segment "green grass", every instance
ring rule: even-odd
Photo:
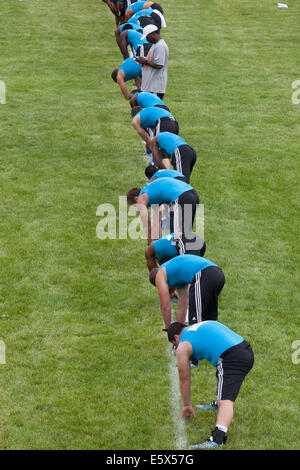
[[[114,39],[114,19],[104,3],[90,0],[4,1],[0,3],[1,80],[6,83],[6,105],[0,105],[0,183],[1,187],[0,242],[0,339],[6,343],[6,365],[0,365],[0,449],[174,449],[176,445],[171,409],[166,346],[157,294],[148,282],[144,254],[145,243],[140,240],[99,240],[96,235],[98,205],[110,202],[117,207],[119,195],[124,195],[130,187],[144,184],[142,145],[131,125],[128,105],[109,74],[122,60]],[[227,449],[297,449],[299,445],[299,400],[297,396],[300,366],[292,363],[292,342],[299,339],[299,297],[297,293],[299,256],[297,211],[298,201],[300,105],[292,105],[292,82],[300,77],[298,21],[300,10],[299,1],[290,0],[288,10],[277,9],[277,2],[204,0],[200,3],[183,0],[178,8],[169,0],[163,3],[168,28],[162,31],[170,50],[168,86],[165,101],[179,122],[180,134],[196,149],[198,158],[191,180],[205,207],[205,237],[208,257],[223,267],[227,281],[220,298],[220,320],[252,342],[256,363],[242,388],[235,407],[235,418],[230,428]],[[214,369],[205,363],[193,372],[192,403],[214,399],[216,387]],[[186,422],[189,443],[205,439],[216,421],[213,413],[199,414],[198,420]]]

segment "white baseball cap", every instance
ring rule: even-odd
[[[145,39],[147,35],[153,32],[158,30],[158,27],[154,24],[149,24],[143,28],[143,37],[142,35],[141,39]]]

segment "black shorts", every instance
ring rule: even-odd
[[[141,57],[146,58],[148,53],[152,46],[152,44],[142,44],[138,46],[136,53],[136,57]]]
[[[202,238],[197,235],[193,233],[185,233],[176,238],[174,241],[178,254],[179,255],[187,254],[191,254],[202,257],[204,256],[206,250],[206,246],[205,242]]]
[[[191,146],[187,145],[181,145],[177,147],[171,157],[171,163],[174,169],[178,171],[183,174],[186,178],[187,183],[191,182],[190,181],[190,177],[191,173],[196,161],[196,152]],[[164,156],[165,154],[161,155]]]
[[[243,342],[226,350],[218,359],[216,376],[218,381],[217,392],[217,400],[230,400],[234,402],[238,395],[241,386],[246,376],[253,366],[254,362],[254,355],[250,344],[244,340]]]
[[[211,320],[216,321],[218,317],[218,297],[225,283],[225,277],[223,271],[218,266],[209,266],[195,275],[190,286],[189,295],[189,305],[188,312],[189,324],[192,324],[207,320]]]
[[[168,111],[169,112],[170,112],[169,108],[165,105],[161,105],[157,104],[153,106],[156,107],[164,109]],[[160,95],[164,95],[162,94],[157,94],[157,96]]]
[[[158,33],[159,35],[162,24],[162,22],[160,16],[154,12],[149,15],[143,15],[138,18],[137,23],[139,25],[143,27],[141,28],[145,28],[147,25],[152,24],[156,25],[158,28],[157,34]]]
[[[193,225],[196,212],[197,208],[199,204],[199,198],[197,193],[194,188],[185,192],[178,197],[170,206],[170,233],[176,232],[187,233],[191,233],[193,230]]]
[[[174,119],[176,118],[168,117],[165,117],[158,119],[157,123],[156,121],[155,135],[157,135],[161,132],[165,132],[167,131],[177,135],[179,134],[179,129],[178,122]]]

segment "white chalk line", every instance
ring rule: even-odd
[[[181,400],[179,382],[179,377],[177,365],[176,356],[169,343],[166,350],[166,354],[169,360],[169,376],[171,388],[170,392],[170,396],[172,416],[173,423],[175,431],[175,438],[176,450],[182,450],[187,449],[188,441],[186,432],[184,419],[181,419]],[[172,317],[174,312],[172,308]]]

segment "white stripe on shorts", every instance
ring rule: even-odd
[[[221,400],[222,398],[223,380],[223,368],[222,363],[223,359],[221,358],[219,358],[217,363],[218,379],[217,396],[217,400]]]
[[[202,310],[201,291],[201,283],[200,285],[201,279],[201,271],[196,274],[195,285],[195,303],[196,309],[197,321],[198,323],[202,321]]]
[[[185,254],[185,249],[184,244],[181,238],[179,237],[177,240],[177,242],[179,250],[179,254],[181,255]]]
[[[181,173],[182,173],[182,170],[181,155],[179,150],[178,147],[177,147],[174,152],[175,159],[176,165],[176,170]]]

